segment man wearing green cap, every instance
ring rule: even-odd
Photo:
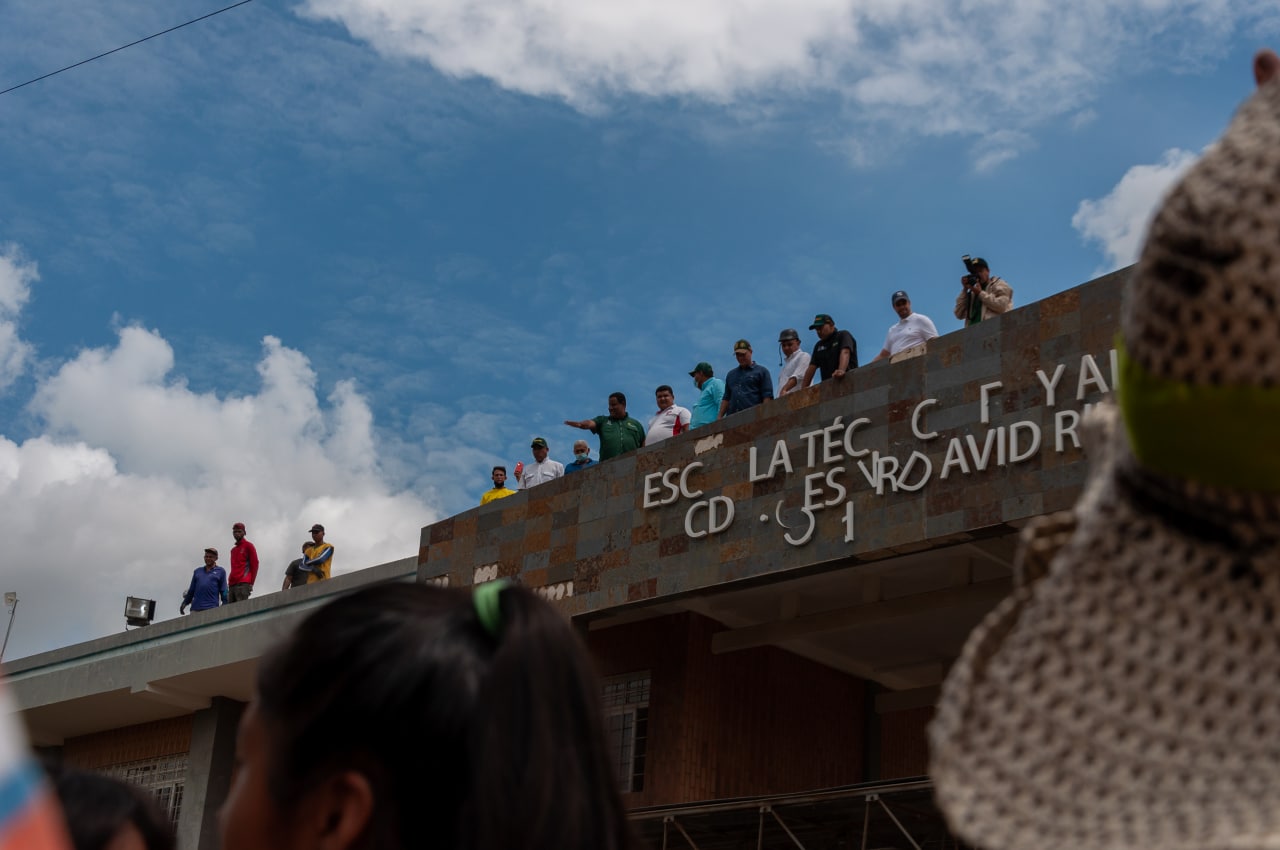
[[[549,447],[547,441],[541,437],[535,437],[531,444],[531,451],[535,462],[523,466],[518,475],[520,488],[527,490],[539,484],[559,478],[564,475],[564,467],[560,462],[549,459]]]
[[[716,421],[724,393],[725,385],[722,379],[714,377],[714,370],[710,363],[704,361],[697,364],[689,374],[701,392],[700,396],[691,411],[690,429]]]
[[[765,367],[753,361],[753,353],[750,343],[744,339],[739,339],[734,346],[734,354],[738,365],[727,374],[725,381],[725,392],[720,405],[719,419],[750,408],[773,398],[773,387],[771,374]]]

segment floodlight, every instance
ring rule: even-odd
[[[156,600],[144,599],[130,596],[126,598],[125,615],[127,625],[134,626],[145,626],[150,624],[154,618]]]

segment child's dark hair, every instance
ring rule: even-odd
[[[354,769],[364,774],[374,790],[375,806],[363,845],[380,848],[436,847],[451,850],[620,850],[630,847],[628,827],[605,746],[598,685],[582,646],[566,620],[528,589],[506,585],[495,596],[497,615],[482,624],[469,592],[398,583],[375,586],[335,600],[308,616],[286,642],[263,658],[258,675],[258,711],[269,738],[272,794],[284,811],[295,805],[307,789],[337,770]]]
[[[172,827],[149,794],[141,788],[117,779],[87,771],[49,767],[50,778],[61,806],[75,850],[104,850],[127,824],[132,824],[143,838],[146,850],[174,850],[175,839]]]

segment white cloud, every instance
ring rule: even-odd
[[[1097,271],[1099,275],[1136,262],[1151,218],[1166,193],[1196,160],[1198,155],[1179,149],[1172,149],[1165,152],[1160,162],[1153,165],[1140,165],[1130,168],[1112,190],[1099,200],[1082,200],[1072,218],[1072,225],[1087,242],[1096,243],[1105,255],[1108,264]]]
[[[125,595],[156,598],[161,619],[174,615],[204,546],[219,547],[226,565],[231,523],[244,520],[263,560],[256,595],[278,589],[286,563],[295,557],[313,521],[325,524],[336,547],[335,572],[341,573],[415,554],[419,529],[438,517],[418,496],[389,484],[379,466],[372,413],[353,382],[340,381],[322,405],[308,358],[273,337],[264,338],[257,391],[236,397],[192,392],[175,368],[173,348],[157,331],[126,325],[113,346],[85,350],[41,379],[28,408],[45,426],[46,433],[18,442],[0,435],[0,534],[6,542],[0,590],[18,592],[21,603],[8,653],[9,659],[122,629]],[[0,284],[0,305],[16,304],[11,281]]]
[[[30,298],[30,285],[40,279],[36,264],[25,259],[16,245],[0,245],[0,390],[6,388],[23,373],[32,352],[31,346],[20,338],[17,322],[22,309]]]
[[[592,102],[596,94],[617,91],[660,96],[670,94],[725,99],[741,89],[828,76],[834,70],[827,57],[857,43],[856,33],[846,0],[795,0],[791,2],[687,2],[680,0],[581,3],[570,0],[490,0],[426,3],[409,0],[309,0],[301,7],[307,15],[341,21],[352,33],[387,53],[425,59],[450,75],[488,77],[506,88],[538,95],[555,95],[580,103]]]
[[[1220,40],[1263,15],[1253,0],[1156,0],[1119,4],[1106,0],[1060,3],[1047,0],[813,0],[599,0],[589,3],[565,0],[304,0],[298,8],[306,16],[340,22],[353,34],[386,54],[424,60],[452,76],[485,78],[515,92],[562,98],[582,109],[595,109],[617,95],[689,98],[741,106],[835,92],[845,100],[855,125],[880,124],[904,133],[983,135],[994,128],[1015,133],[1048,117],[1078,115],[1112,72],[1130,73],[1175,56],[1177,67],[1214,55]],[[1019,152],[1006,145],[999,152],[978,151],[985,168]]]

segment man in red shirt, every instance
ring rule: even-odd
[[[251,594],[259,566],[259,561],[255,546],[245,538],[246,529],[244,523],[236,522],[232,529],[235,543],[230,552],[230,570],[228,578],[229,590],[229,602],[246,601]]]

